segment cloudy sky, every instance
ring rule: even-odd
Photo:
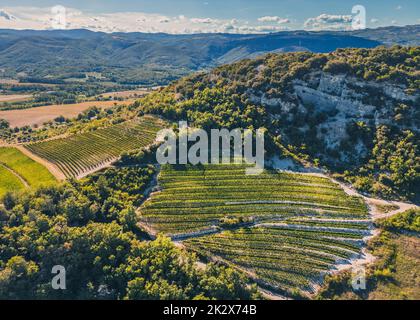
[[[147,32],[187,33],[214,32],[245,33],[260,33],[299,29],[312,30],[350,30],[357,12],[351,12],[354,5],[363,5],[366,11],[366,26],[371,28],[392,25],[420,24],[420,0],[368,0],[355,2],[338,0],[334,1],[326,0],[136,0],[0,0],[0,28],[27,29],[39,29],[66,28],[71,29],[84,28],[96,31],[113,32],[130,32],[134,31]],[[58,6],[65,8],[65,16],[62,9]]]

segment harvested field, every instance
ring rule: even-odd
[[[143,89],[131,90],[125,91],[109,92],[99,95],[104,98],[123,98],[125,99],[130,98],[134,98],[143,96],[148,94],[153,91],[146,88],[141,88]]]
[[[7,102],[11,103],[12,102],[17,102],[26,101],[32,98],[32,95],[0,95],[0,104]]]
[[[0,79],[0,84],[18,84],[19,82],[18,80],[14,79]]]
[[[13,79],[0,79],[0,84],[9,85],[17,87],[26,86],[31,86],[50,87],[54,87],[58,85],[56,84],[43,83],[33,82],[19,82],[19,80]]]
[[[0,111],[0,119],[4,119],[8,121],[11,127],[20,127],[28,125],[30,126],[41,125],[58,117],[63,116],[67,118],[73,118],[84,111],[94,106],[102,108],[109,108],[115,105],[129,104],[135,101],[133,100],[127,100],[125,101],[91,101],[74,104],[58,105],[52,105],[33,108],[28,109],[14,110]]]

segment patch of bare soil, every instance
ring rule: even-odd
[[[60,116],[67,118],[74,118],[84,111],[94,106],[101,108],[109,108],[115,105],[129,104],[134,102],[136,100],[127,100],[125,101],[92,101],[73,104],[57,105],[53,105],[17,110],[0,111],[0,119],[4,119],[8,121],[11,127],[20,127],[27,126],[42,125],[46,122],[51,121]]]
[[[15,102],[24,101],[28,100],[32,98],[32,95],[0,95],[0,104],[6,102]]]

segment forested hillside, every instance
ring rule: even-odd
[[[135,209],[144,199],[143,195],[155,172],[155,166],[140,168],[121,168],[111,169],[77,182],[73,181],[56,186],[52,186],[21,194],[9,193],[3,199],[4,207],[0,205],[0,299],[221,299],[247,299],[258,297],[255,286],[249,286],[245,277],[236,272],[232,268],[210,264],[204,268],[197,268],[197,259],[195,255],[178,248],[167,238],[161,237],[151,242],[142,241],[145,237],[136,225],[137,220]],[[51,285],[51,270],[54,265],[66,266],[67,290],[52,290]]]
[[[316,52],[330,52],[339,48],[372,48],[381,44],[414,43],[413,36],[418,31],[419,25],[399,28],[386,28],[377,33],[374,29],[356,33],[344,32],[322,32],[290,31],[268,34],[203,34],[181,35],[133,33],[114,33],[110,34],[85,30],[50,30],[46,31],[24,30],[0,30],[0,78],[19,78],[23,82],[37,82],[61,84],[67,79],[89,79],[88,84],[110,81],[121,84],[134,84],[149,85],[164,84],[195,71],[271,52],[307,51]]]
[[[419,135],[420,111],[420,47],[395,47],[390,48],[380,47],[373,49],[340,49],[328,54],[318,54],[306,52],[267,55],[259,58],[219,67],[208,73],[199,73],[178,81],[161,91],[139,101],[144,111],[162,115],[173,120],[185,119],[197,126],[207,129],[218,127],[237,128],[257,128],[264,127],[268,129],[267,152],[271,155],[280,154],[279,144],[300,158],[339,173],[342,178],[352,182],[360,190],[388,197],[400,197],[418,201],[420,186]]]

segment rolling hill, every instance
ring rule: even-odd
[[[175,120],[180,118],[207,130],[214,128],[266,128],[269,134],[266,145],[267,153],[281,153],[274,145],[282,144],[291,152],[340,174],[362,191],[389,197],[401,196],[419,202],[420,171],[418,146],[419,142],[419,47],[396,47],[389,48],[382,47],[371,49],[339,49],[329,54],[316,54],[307,52],[272,54],[219,67],[207,73],[199,73],[183,79],[162,90],[143,99],[140,103],[146,112],[156,113]]]
[[[88,72],[99,72],[104,80],[148,85],[166,83],[190,72],[213,67],[220,64],[230,63],[245,58],[254,57],[269,52],[308,51],[322,53],[331,52],[338,48],[371,48],[383,44],[418,44],[418,35],[420,26],[382,28],[379,33],[376,29],[353,32],[316,32],[294,31],[266,34],[239,35],[235,34],[202,34],[180,35],[132,33],[106,33],[83,30],[52,31],[16,30],[0,30],[0,68],[3,72],[3,76],[20,76],[32,81],[65,79]]]

